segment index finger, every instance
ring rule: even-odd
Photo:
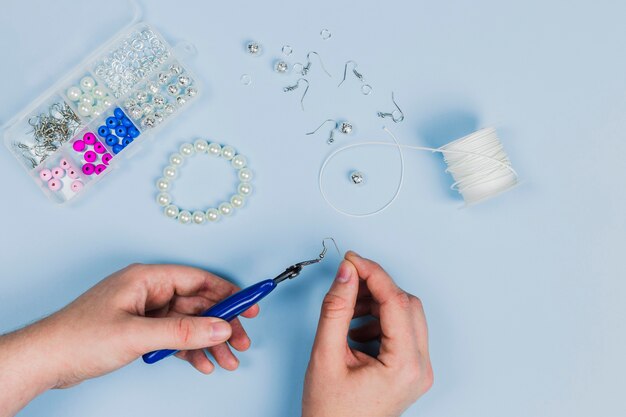
[[[418,349],[418,344],[416,328],[411,306],[411,297],[396,285],[392,279],[377,263],[361,257],[353,252],[348,252],[345,258],[353,264],[357,270],[359,277],[364,280],[375,302],[379,304],[381,333],[381,347],[378,359],[386,365],[400,363],[404,363],[409,358],[413,359]]]

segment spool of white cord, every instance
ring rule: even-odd
[[[425,147],[400,144],[397,139],[387,128],[382,128],[392,137],[393,143],[371,141],[353,144],[338,149],[329,155],[323,163],[319,175],[319,187],[323,198],[333,209],[342,214],[352,217],[367,217],[380,213],[391,205],[399,195],[404,181],[404,158],[403,149],[421,150],[442,153],[448,167],[445,171],[450,173],[455,181],[451,188],[459,192],[468,206],[501,193],[515,186],[518,181],[518,176],[511,164],[494,128],[483,129],[438,148]],[[349,149],[364,146],[386,146],[397,147],[400,158],[400,178],[395,192],[391,199],[378,209],[374,211],[365,213],[352,213],[338,207],[329,200],[325,192],[323,182],[323,174],[327,165],[336,155]]]

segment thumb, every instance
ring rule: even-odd
[[[348,346],[347,337],[358,293],[359,283],[358,275],[354,266],[351,262],[344,260],[339,266],[336,277],[329,291],[323,301],[318,328],[313,349],[313,356],[321,358],[326,362],[345,363]]]
[[[140,338],[142,350],[147,351],[162,349],[189,350],[206,348],[220,344],[230,339],[232,329],[229,323],[218,318],[206,317],[181,316],[179,317],[151,318],[141,318],[135,335]]]

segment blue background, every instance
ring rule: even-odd
[[[402,287],[422,298],[428,318],[435,385],[406,416],[625,416],[622,394],[626,340],[624,234],[624,163],[626,115],[626,25],[622,24],[626,6],[621,1],[437,1],[197,2],[181,1],[143,3],[145,18],[173,44],[185,39],[195,44],[199,55],[186,62],[204,84],[204,96],[73,206],[61,207],[48,202],[8,151],[0,152],[0,176],[3,185],[0,215],[2,275],[0,281],[0,331],[9,331],[61,308],[102,278],[132,262],[174,262],[204,267],[244,285],[272,276],[291,263],[317,254],[322,237],[334,236],[342,250],[353,249],[382,263]],[[220,369],[210,376],[199,375],[183,361],[169,360],[153,367],[136,362],[122,370],[67,390],[46,393],[26,408],[22,416],[108,416],[163,415],[299,416],[302,382],[322,298],[332,279],[339,257],[335,255],[263,301],[261,316],[246,326],[254,342],[234,374]],[[362,140],[387,140],[375,111],[392,109],[389,95],[393,89],[407,119],[391,127],[403,143],[438,146],[485,126],[495,126],[524,184],[490,201],[464,210],[438,155],[414,151],[407,156],[406,186],[396,203],[381,215],[365,219],[347,218],[332,211],[321,199],[316,180],[322,160],[337,146]],[[0,120],[4,122],[71,70],[83,57],[122,28],[132,17],[124,0],[101,3],[4,1],[0,21],[2,101]],[[231,144],[248,157],[255,174],[254,194],[243,211],[218,224],[187,228],[164,218],[155,202],[154,184],[170,153],[183,142],[200,137]],[[397,181],[397,154],[391,149],[373,148],[344,153],[329,169],[329,192],[344,209],[359,210],[383,204]],[[219,202],[233,186],[227,166],[196,159],[176,183],[175,198],[184,206]],[[301,90],[287,95],[280,89],[296,79],[270,70],[284,43],[295,48],[291,61],[303,61],[308,50],[318,51],[335,78],[329,81],[314,60],[305,112],[298,107]],[[354,135],[328,147],[324,135],[304,136],[326,118],[346,118],[355,124]],[[355,60],[375,92],[363,97],[354,78],[336,89],[347,59]],[[370,182],[361,190],[348,185],[345,174],[355,167],[366,173]],[[249,38],[261,41],[266,51],[260,59],[247,56],[241,48]],[[253,85],[244,88],[238,80],[243,73],[252,75]],[[320,40],[321,28],[332,31],[331,41]]]

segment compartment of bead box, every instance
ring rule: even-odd
[[[153,133],[164,121],[169,120],[199,94],[199,85],[196,77],[173,54],[173,50],[155,30],[145,23],[140,23],[116,37],[97,50],[86,64],[81,65],[2,128],[5,144],[28,171],[51,201],[63,203],[81,195],[109,172],[119,159],[118,154],[130,155],[134,152],[122,152],[128,147],[136,147],[138,142],[152,136],[144,133]],[[179,86],[175,94],[167,94],[170,84]],[[168,80],[166,84],[158,80]]]

